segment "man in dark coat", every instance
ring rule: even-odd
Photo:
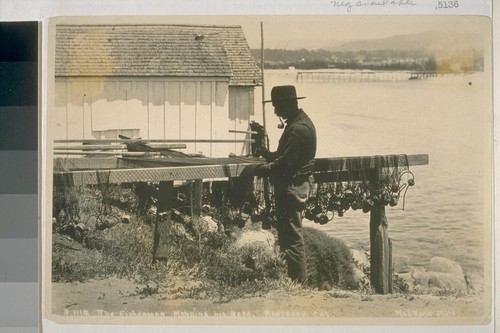
[[[255,176],[269,176],[274,189],[275,202],[278,219],[277,228],[279,245],[285,256],[288,267],[288,274],[293,280],[303,282],[306,277],[306,256],[302,228],[303,210],[311,188],[313,163],[316,152],[316,132],[313,123],[303,110],[298,107],[298,100],[305,97],[297,97],[295,86],[275,86],[271,92],[271,101],[275,109],[275,115],[286,120],[286,126],[279,141],[277,151],[271,152],[265,148],[260,149],[260,155],[266,159],[267,163],[259,165],[255,168]]]

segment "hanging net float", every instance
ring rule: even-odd
[[[310,196],[305,205],[304,218],[320,225],[324,225],[330,222],[335,218],[342,217],[350,210],[368,213],[378,206],[386,206],[395,207],[402,203],[403,211],[405,206],[405,199],[408,189],[415,185],[415,178],[404,158],[397,156],[379,156],[377,163],[368,163],[363,158],[349,159],[344,159],[342,163],[336,163],[330,166],[331,174],[336,175],[326,181],[322,178],[314,184]],[[269,229],[279,223],[273,198],[273,186],[269,188],[270,203],[266,205],[264,198],[263,178],[254,177],[249,179],[243,179],[233,178],[225,184],[213,185],[206,189],[200,214],[209,216],[226,229],[231,226],[243,228],[249,223],[262,223],[262,228]],[[178,205],[185,206],[191,205],[189,196],[184,193],[180,192],[175,195],[175,200]],[[107,183],[103,179],[102,184]]]
[[[415,185],[415,176],[409,169],[407,161],[399,156],[381,156],[378,165],[369,164],[364,165],[363,159],[346,160],[345,164],[334,165],[333,171],[338,176],[332,181],[314,183],[310,196],[305,205],[304,218],[320,225],[325,225],[337,217],[343,217],[346,212],[350,210],[368,213],[378,205],[396,207],[402,201],[402,209],[404,210],[406,193],[410,187]],[[210,207],[210,211],[217,210],[226,210],[226,213],[219,214],[222,223],[243,228],[248,220],[254,223],[262,223],[263,229],[269,229],[277,224],[278,219],[273,199],[267,208],[264,202],[262,178],[254,178],[252,182],[246,183],[241,187],[241,181],[233,192],[238,195],[238,200],[228,198],[221,207]],[[273,197],[273,190],[271,185],[270,196]],[[373,174],[373,170],[378,170],[377,175]]]
[[[402,161],[399,156],[380,157],[378,165],[363,165],[363,160],[351,160],[347,159],[345,164],[337,164],[334,172],[338,175],[336,180],[317,184],[311,196],[307,202],[304,214],[305,218],[319,224],[325,224],[331,221],[334,216],[341,217],[350,209],[354,211],[359,210],[368,213],[377,206],[387,206],[394,207],[398,205],[402,196],[403,203],[401,207],[404,211],[406,193],[410,187],[415,185],[415,176],[409,169],[408,161]],[[378,174],[373,174],[374,170],[378,170]]]

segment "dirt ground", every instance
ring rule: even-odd
[[[211,299],[202,295],[201,299],[176,298],[171,289],[148,295],[143,292],[147,286],[139,286],[125,279],[110,278],[102,280],[92,280],[82,283],[52,283],[51,306],[48,310],[48,317],[57,322],[135,323],[145,321],[149,323],[206,324],[214,323],[263,324],[271,324],[284,323],[288,325],[299,324],[387,324],[393,322],[397,324],[477,324],[489,322],[489,302],[479,295],[451,296],[417,295],[407,294],[373,295],[341,290],[320,291],[312,290],[299,290],[287,293],[274,291],[260,297],[250,296],[232,300]],[[189,281],[184,281],[184,288],[188,287]]]

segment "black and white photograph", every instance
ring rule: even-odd
[[[393,323],[403,325],[485,325],[492,319],[493,155],[492,24],[488,17],[461,15],[232,15],[185,16],[148,16],[58,17],[49,19],[46,122],[44,139],[46,159],[44,190],[43,297],[45,316],[56,323],[82,324],[357,325]]]

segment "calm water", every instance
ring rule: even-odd
[[[300,96],[307,96],[298,104],[308,113],[315,123],[318,135],[318,157],[368,155],[401,153],[412,154],[430,154],[430,164],[426,166],[416,166],[409,168],[415,175],[416,185],[408,190],[404,212],[401,205],[386,208],[395,258],[408,258],[411,265],[426,266],[433,256],[443,256],[457,261],[468,271],[482,275],[483,264],[488,258],[484,255],[485,237],[490,235],[489,180],[490,165],[489,158],[491,134],[490,105],[491,95],[487,76],[483,73],[467,75],[440,77],[423,80],[372,81],[366,82],[315,82],[307,80],[296,82],[296,71],[267,71],[265,81],[267,98],[272,85],[295,84]],[[318,227],[333,236],[338,237],[354,248],[369,249],[369,215],[361,212],[348,211],[342,218],[336,218],[327,225]],[[266,119],[271,142],[271,148],[275,148],[282,131],[276,128],[278,122],[269,103],[266,108]],[[256,109],[260,106],[261,92],[259,87],[256,91]],[[315,224],[306,221],[305,225],[311,226]]]

